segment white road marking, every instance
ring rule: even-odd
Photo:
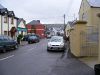
[[[14,55],[13,55],[0,59],[0,61],[5,60],[9,58],[14,57]]]

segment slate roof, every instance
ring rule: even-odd
[[[70,21],[67,23],[71,26],[69,27],[73,27],[75,25],[73,21]]]
[[[100,0],[86,0],[89,2],[90,6],[96,7],[100,7]]]
[[[34,25],[40,24],[40,20],[33,20],[27,24]]]
[[[45,25],[47,29],[52,28],[59,28],[64,29],[64,24],[43,24]],[[65,25],[66,25],[66,24],[65,23]]]
[[[11,16],[15,16],[14,12],[12,11],[8,11],[8,15]]]
[[[7,14],[8,12],[7,8],[2,8],[4,9],[0,9],[0,14]]]
[[[18,18],[18,26],[22,20],[23,21],[24,21],[25,24],[25,20],[22,18]]]

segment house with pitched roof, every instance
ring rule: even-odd
[[[17,23],[17,18],[14,13],[13,11],[8,11],[8,9],[4,7],[0,4],[0,35],[5,35],[12,36],[10,37],[16,38],[16,32],[17,30],[16,31]]]
[[[19,34],[26,35],[27,34],[26,21],[22,18],[18,18],[18,20],[17,25],[18,23],[17,28],[17,32],[19,36]]]
[[[68,21],[67,26],[66,24],[65,29],[66,37],[69,37],[70,33],[70,32],[74,27],[74,21]]]
[[[73,26],[74,28],[75,29],[71,30],[70,35],[70,48],[72,53],[76,56],[98,56],[99,48],[100,48],[98,44],[99,40],[99,36],[98,32],[99,34],[98,28],[100,28],[99,25],[100,27],[100,0],[82,0],[79,11],[79,20],[77,20],[75,21]]]
[[[100,13],[100,0],[82,0],[81,5],[79,11],[79,20],[86,21],[87,21],[87,26],[96,26],[96,27],[100,24],[100,20],[98,16]]]
[[[27,33],[30,34],[34,33],[38,35],[42,38],[45,38],[45,26],[39,22],[41,21],[39,20],[33,20],[27,24],[26,25],[27,29],[28,29]]]

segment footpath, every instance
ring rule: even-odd
[[[58,59],[56,65],[55,65],[53,70],[52,71],[53,75],[95,75],[94,69],[89,66],[83,62],[79,60],[79,59],[74,56],[73,55],[69,49],[69,43],[66,43],[66,52],[65,50],[64,54],[61,59]]]

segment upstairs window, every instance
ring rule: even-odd
[[[82,15],[82,19],[83,21],[87,21],[87,17],[86,13],[83,13]]]
[[[4,19],[4,23],[7,23],[7,16],[5,16]]]

